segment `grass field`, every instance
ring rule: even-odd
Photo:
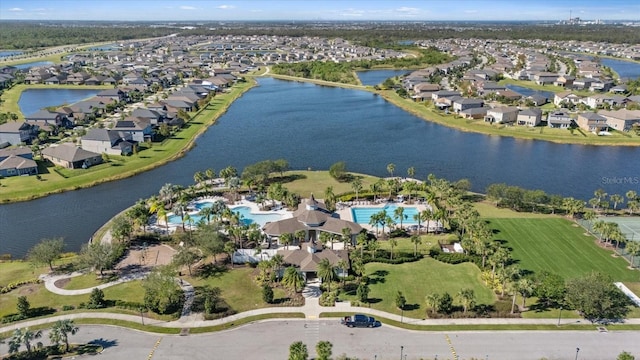
[[[557,215],[553,215],[537,213],[523,212],[517,212],[510,209],[504,208],[499,208],[495,206],[491,203],[487,201],[483,201],[479,202],[474,202],[473,205],[476,210],[477,210],[482,218],[557,218]]]
[[[640,272],[628,270],[626,261],[612,256],[612,252],[597,246],[593,237],[586,235],[584,229],[567,220],[559,218],[553,219],[508,219],[489,219],[490,227],[498,231],[494,239],[506,241],[505,245],[513,249],[512,254],[513,258],[517,260],[521,268],[537,272],[544,270],[550,271],[561,275],[566,279],[574,278],[595,271],[610,275],[615,281],[627,281],[631,282],[640,280]]]
[[[329,175],[329,171],[290,171],[285,175],[300,175],[299,179],[282,184],[289,190],[299,194],[303,197],[309,197],[312,192],[316,198],[324,198],[324,191],[328,186],[332,186],[334,194],[338,195],[344,193],[353,192],[350,182],[339,182]],[[361,177],[363,188],[362,192],[368,191],[370,185],[378,180],[377,177],[361,174],[351,173],[352,175]]]
[[[478,304],[492,304],[496,301],[492,291],[483,285],[480,279],[480,272],[476,266],[470,263],[454,265],[442,263],[430,258],[426,258],[417,262],[394,265],[375,263],[366,264],[366,273],[370,280],[370,292],[369,297],[372,308],[397,314],[402,313],[395,305],[395,297],[398,291],[402,291],[407,301],[404,313],[405,316],[415,318],[424,318],[426,313],[425,296],[432,293],[442,293],[447,292],[454,297],[459,290],[469,288],[474,290]],[[339,295],[346,300],[353,300],[354,297]]]

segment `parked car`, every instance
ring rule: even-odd
[[[345,325],[348,327],[367,327],[371,328],[373,327],[377,327],[382,324],[374,318],[363,314],[356,314],[351,316],[347,316],[341,319],[341,324]]]

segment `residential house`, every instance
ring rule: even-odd
[[[38,168],[37,164],[33,159],[33,153],[29,148],[23,147],[11,148],[0,149],[0,177],[5,177],[27,175],[34,175],[38,174]]]
[[[85,150],[70,143],[65,143],[48,147],[42,150],[42,156],[56,165],[71,169],[86,168],[101,163],[103,159],[101,154]]]
[[[152,109],[150,107],[146,108],[136,108],[131,114],[131,118],[136,118],[145,119],[149,121],[152,126],[156,126],[163,122],[167,118],[167,111],[163,110],[164,106],[160,104],[160,106]]]
[[[455,112],[458,113],[465,110],[473,108],[480,108],[484,106],[484,102],[482,99],[470,98],[458,98],[452,102],[452,107]]]
[[[517,116],[517,125],[534,127],[540,125],[542,116],[542,111],[537,108],[531,108],[529,109],[524,109],[519,112]]]
[[[534,74],[533,78],[536,84],[541,85],[546,85],[553,84],[558,78],[558,74],[547,72],[541,72]]]
[[[15,122],[11,121],[0,125],[0,143],[6,142],[12,145],[25,144],[31,144],[31,141],[37,137],[39,130],[39,126],[34,124],[30,124],[26,122]]]
[[[125,133],[130,134],[133,141],[140,142],[150,141],[153,133],[151,124],[150,119],[129,117],[124,120],[117,121],[115,125],[111,130],[121,133]]]
[[[610,90],[614,85],[614,82],[611,80],[601,79],[593,82],[589,88],[590,91],[606,92]]]
[[[554,97],[554,103],[555,105],[560,107],[563,103],[568,104],[572,104],[577,105],[582,99],[581,97],[575,94],[574,94],[570,91],[563,91],[565,92],[560,92],[555,94]]]
[[[128,99],[128,94],[123,91],[122,89],[115,88],[113,89],[109,89],[102,91],[95,95],[96,99],[103,101],[106,99],[111,100],[118,101],[116,102],[124,101]]]
[[[432,94],[432,99],[434,102],[438,100],[443,98],[447,98],[455,96],[456,96],[460,97],[461,93],[457,91],[444,90],[440,90],[433,93]]]
[[[572,88],[575,78],[574,76],[566,75],[560,75],[553,83],[554,85],[567,88]]]
[[[85,150],[100,154],[105,153],[111,155],[129,155],[133,153],[133,148],[136,144],[132,139],[131,134],[114,131],[107,129],[91,129],[86,135],[81,138],[81,147]]]
[[[465,110],[459,111],[459,115],[466,119],[482,119],[486,116],[487,112],[487,108],[485,107],[480,107],[478,108],[469,108]]]
[[[551,128],[570,128],[573,123],[573,119],[569,115],[569,113],[565,110],[557,110],[547,114],[547,126]]]
[[[578,90],[580,90],[589,89],[594,81],[594,79],[588,78],[578,78],[580,79],[575,79],[573,82],[572,88]]]
[[[640,110],[633,110],[622,109],[614,111],[600,111],[598,114],[606,118],[606,122],[609,127],[619,131],[630,131],[635,124],[640,125]]]
[[[510,101],[516,101],[522,98],[522,95],[516,92],[509,89],[505,89],[503,90],[499,90],[495,92],[496,95]]]
[[[585,112],[578,115],[576,122],[579,127],[584,130],[598,134],[601,132],[608,130],[607,119],[605,117],[593,112]]]
[[[85,80],[89,78],[91,76],[84,72],[76,72],[78,73],[73,73],[68,75],[66,80],[68,84],[72,84],[79,85],[84,84]]]
[[[547,97],[538,94],[534,94],[534,95],[529,96],[528,95],[527,100],[529,100],[534,103],[532,104],[535,106],[541,106],[547,103],[548,101]]]
[[[516,122],[519,111],[518,107],[495,107],[497,108],[488,109],[485,118],[484,118],[486,122],[495,123],[511,123]]]
[[[604,105],[607,105],[611,107],[616,106],[621,106],[626,104],[627,99],[623,96],[611,94],[595,94],[587,97],[584,101],[587,105],[593,109],[599,108]]]
[[[485,95],[498,92],[499,91],[503,91],[507,89],[504,85],[500,85],[494,82],[488,81],[482,81],[477,83],[476,87],[479,94],[484,96]]]
[[[10,74],[6,73],[8,74],[2,73],[0,71],[0,89],[3,89],[8,87],[11,85],[15,78],[14,75]]]
[[[39,125],[41,128],[49,126],[53,126],[71,128],[73,127],[73,122],[69,119],[65,113],[61,113],[47,110],[41,110],[37,112],[27,116],[25,116],[25,121],[31,124]]]

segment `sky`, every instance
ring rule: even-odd
[[[0,5],[0,20],[18,19],[27,20],[70,20],[185,21],[300,20],[373,20],[435,21],[458,20],[565,20],[572,16],[587,20],[640,20],[640,0],[543,0],[527,1],[505,0],[344,0],[1,0]]]

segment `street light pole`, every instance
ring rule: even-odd
[[[143,308],[141,306],[140,308],[141,322],[143,326],[144,324]]]
[[[576,349],[576,353],[575,360],[579,359],[578,358],[578,354],[580,350],[580,349],[578,346]]]
[[[404,346],[401,346],[401,349],[400,360],[403,360],[403,350]]]
[[[562,311],[563,307],[561,305],[560,308],[558,320],[557,326],[560,326],[561,316]]]

